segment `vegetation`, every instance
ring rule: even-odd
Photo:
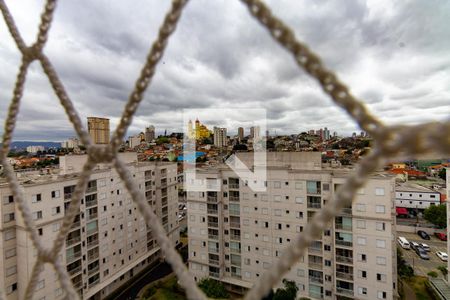
[[[431,206],[424,210],[424,219],[435,225],[439,226],[439,228],[445,228],[447,220],[445,219],[447,218],[446,211],[446,206],[445,204],[441,204],[439,205]]]
[[[284,288],[278,288],[275,293],[271,292],[269,295],[264,298],[264,300],[295,300],[298,290],[298,288],[294,281],[290,281],[285,279],[283,279]]]
[[[207,297],[216,299],[220,298],[224,299],[228,299],[229,298],[229,294],[222,283],[216,280],[209,278],[205,278],[200,281],[198,285],[201,290],[205,293]]]
[[[442,168],[439,172],[438,175],[441,179],[446,180],[446,168]]]
[[[448,271],[447,266],[443,265],[440,266],[436,269],[440,270],[444,277],[446,277],[448,275]]]
[[[437,272],[433,271],[431,271],[426,274],[429,276],[435,278],[439,277],[438,276]]]
[[[399,276],[403,278],[412,278],[410,277],[414,276],[414,271],[412,267],[408,265],[406,261],[403,257],[402,250],[399,248],[397,248],[397,271]]]
[[[406,280],[406,282],[414,291],[418,300],[423,300],[438,299],[434,293],[427,278],[422,276],[414,276]]]
[[[142,299],[147,300],[186,300],[187,298],[183,289],[178,285],[176,275],[172,275],[167,278],[167,277],[156,282],[152,285],[147,288],[142,295]]]

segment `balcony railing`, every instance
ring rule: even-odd
[[[81,237],[79,236],[75,236],[77,237],[74,237],[70,239],[66,240],[66,246],[68,247],[77,243],[81,242]]]
[[[348,231],[352,231],[352,227],[351,223],[349,226],[348,224],[336,223],[335,226],[336,229],[346,230]]]
[[[338,293],[348,295],[354,296],[353,295],[354,293],[352,289],[348,289],[340,287],[336,287],[337,294]]]
[[[73,286],[75,290],[76,288],[76,290],[82,287],[83,286],[83,282],[81,281],[77,281],[79,282],[73,282]]]
[[[240,223],[238,222],[230,222],[230,227],[239,228],[240,228]]]
[[[213,265],[217,265],[218,267],[219,263],[219,260],[209,259],[209,264]]]
[[[336,272],[336,278],[338,278],[346,280],[351,280],[352,282],[353,278],[353,273]]]
[[[311,202],[307,202],[307,208],[320,209],[321,207],[321,203]]]
[[[218,228],[218,222],[216,222],[208,221],[208,227],[213,227]]]
[[[71,276],[73,276],[78,273],[81,272],[82,268],[82,266],[80,265],[70,270],[67,270],[68,274]]]
[[[229,201],[239,202],[240,201],[240,197],[236,196],[229,196]]]
[[[68,255],[66,258],[66,263],[70,263],[76,260],[81,258],[81,251],[78,251],[76,252],[72,255]]]
[[[208,238],[210,239],[217,240],[219,239],[219,236],[214,234],[208,234]]]
[[[230,234],[230,239],[233,240],[240,241],[241,239],[241,235]]]
[[[81,224],[80,221],[78,221],[74,222],[71,226],[71,229],[74,229],[80,227]]]
[[[209,214],[218,214],[218,210],[216,209],[208,209],[207,212]]]
[[[347,263],[351,264],[353,263],[353,259],[352,257],[342,256],[336,255],[336,261],[339,262]]]
[[[209,271],[209,275],[210,277],[219,278],[220,277],[220,273],[219,272],[215,272]]]
[[[94,187],[90,187],[86,188],[86,192],[84,193],[93,193],[97,191],[97,186],[92,186]]]
[[[91,275],[99,271],[99,265],[97,265],[97,266],[89,270],[88,268],[88,275]]]
[[[218,200],[217,196],[207,196],[207,202],[216,203],[218,202]]]
[[[323,284],[323,279],[322,277],[310,276],[309,277],[309,281],[310,283],[314,283]]]
[[[90,283],[89,282],[89,287],[91,287],[99,283],[100,279],[101,278],[97,278],[96,280]]]
[[[219,248],[208,248],[208,251],[212,253],[219,253]]]
[[[336,245],[339,245],[348,247],[352,247],[352,242],[350,241],[336,240]]]
[[[309,252],[318,253],[322,253],[322,248],[313,247],[309,247],[308,250]]]
[[[324,294],[322,293],[310,290],[309,292],[309,296],[315,299],[322,299],[324,298]]]
[[[93,260],[99,257],[99,252],[96,252],[88,254],[88,260]]]
[[[229,183],[229,189],[239,189],[239,183]]]
[[[96,201],[98,200],[92,200],[90,201],[86,201],[86,206],[87,208],[92,206],[96,206],[98,202]]]
[[[90,235],[94,233],[98,232],[98,228],[97,227],[95,228],[89,229],[86,231],[88,236],[89,235]]]
[[[309,262],[308,265],[311,268],[322,270],[323,266],[323,263]]]
[[[352,208],[342,208],[340,212],[337,214],[344,215],[352,215]]]
[[[240,215],[240,210],[231,210],[230,208],[229,213],[231,215],[241,216]]]
[[[230,248],[230,253],[237,253],[237,254],[241,253],[241,249],[237,248]]]
[[[64,196],[65,201],[66,200],[71,199],[73,193],[65,193]]]
[[[87,217],[87,221],[94,220],[92,219],[97,219],[98,215],[97,213],[91,213],[93,214],[89,214]]]
[[[87,243],[87,246],[88,248],[98,245],[99,242],[98,239],[94,239],[96,240],[92,240]]]
[[[235,278],[240,279],[242,278],[241,274],[233,273],[231,273],[231,277]]]

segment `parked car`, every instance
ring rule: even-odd
[[[429,260],[430,259],[426,251],[421,247],[417,247],[415,250],[415,251],[419,257],[425,260]]]
[[[435,232],[435,234],[434,235],[439,239],[442,241],[447,241],[447,234],[443,233]]]
[[[430,248],[429,245],[428,245],[424,243],[420,243],[419,246],[423,248],[425,251],[430,252]]]
[[[448,261],[448,257],[447,253],[439,251],[437,251],[436,254],[442,261]]]
[[[419,244],[416,242],[410,242],[410,245],[413,250],[415,250],[418,246],[419,248]]]
[[[423,230],[419,230],[418,232],[417,230],[417,233],[421,238],[426,240],[430,240],[430,236],[424,231]]]

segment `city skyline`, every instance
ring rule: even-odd
[[[334,107],[315,82],[298,69],[289,55],[272,41],[268,34],[253,21],[240,3],[220,1],[215,3],[198,0],[189,4],[171,41],[149,89],[127,134],[132,135],[149,124],[158,124],[169,132],[181,130],[183,108],[262,108],[268,111],[267,127],[281,134],[313,128],[328,127],[347,134],[358,130],[353,122],[338,108]],[[335,70],[357,98],[362,99],[371,111],[389,124],[400,123],[411,124],[448,118],[449,84],[450,80],[448,46],[449,27],[445,26],[450,4],[369,2],[343,3],[331,2],[311,7],[315,17],[310,16],[306,3],[269,3],[275,12],[293,28],[297,36],[319,52],[328,67]],[[82,118],[100,113],[111,119],[111,129],[115,128],[146,53],[168,4],[136,2],[135,9],[119,4],[108,4],[108,10],[102,10],[102,3],[73,3],[61,2],[49,35],[49,43],[44,47]],[[64,112],[37,65],[31,65],[14,140],[60,140],[74,135]],[[0,99],[10,99],[19,58],[17,50],[3,23],[1,22],[0,37],[5,42],[0,49],[0,62],[4,68],[0,74]],[[8,1],[8,5],[26,42],[34,38],[36,25],[39,18],[40,3]],[[80,18],[94,11],[107,26],[98,26],[97,21],[87,18],[80,22]],[[4,122],[8,101],[0,101],[0,122]],[[109,30],[118,19],[124,27],[119,32]],[[208,15],[208,10],[230,12],[222,15]],[[148,34],[144,36],[137,28],[146,28]],[[217,24],[234,24],[222,27]]]

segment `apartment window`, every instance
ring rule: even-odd
[[[378,196],[383,196],[385,195],[385,191],[384,188],[377,187],[379,188],[375,188],[375,195]]]
[[[33,203],[40,202],[42,200],[41,195],[42,194],[33,194],[32,197],[32,201]]]
[[[10,266],[12,267],[6,268],[6,277],[8,277],[13,275],[17,273],[17,267],[15,266]]]
[[[301,269],[297,269],[297,276],[300,277],[304,277],[305,275],[305,270]]]
[[[304,198],[302,197],[297,196],[296,198],[295,196],[295,201],[297,204],[301,204],[304,203]]]
[[[7,223],[15,220],[15,214],[13,213],[8,213],[3,215],[5,216],[4,217],[3,216],[4,220],[3,219],[4,223]]]
[[[60,225],[61,227],[60,223],[54,223],[52,226],[53,232],[59,231],[60,229]]]
[[[281,216],[281,209],[275,209],[274,211],[274,215],[277,216]]]
[[[331,246],[329,245],[324,245],[324,250],[327,251],[331,251]]]
[[[386,258],[384,257],[378,256],[377,255],[376,260],[377,265],[386,265]]]
[[[385,240],[381,240],[377,239],[376,242],[376,247],[379,248],[385,248],[386,246],[386,242]]]
[[[56,290],[55,288],[54,294],[55,292],[55,297],[58,297],[62,295],[63,293],[63,292],[61,288],[57,288]]]
[[[5,251],[5,258],[8,259],[8,258],[16,256],[16,248],[12,248]]]
[[[58,190],[53,191],[51,193],[51,197],[54,198],[59,198],[60,196],[60,191]]]
[[[41,236],[43,235],[43,228],[38,228],[38,235]]]
[[[10,196],[4,196],[3,199],[3,203],[6,204],[4,205],[9,204],[14,202],[14,198],[13,195],[8,195]]]
[[[45,280],[43,280],[45,279],[41,280],[37,282],[35,290],[36,290],[36,291],[44,288],[45,286]]]
[[[264,226],[265,228],[269,228],[269,222],[264,222]]]
[[[42,211],[36,211],[38,212],[33,212],[33,220],[35,220],[42,219],[43,215],[42,217]]]
[[[363,287],[358,287],[358,293],[361,295],[367,295],[367,288]]]
[[[365,229],[366,227],[366,221],[364,220],[357,220],[357,228],[361,229]]]
[[[377,273],[377,281],[386,282],[386,274],[383,274]]]
[[[243,225],[248,226],[249,224],[249,220],[247,219],[243,219]]]
[[[324,260],[324,265],[328,267],[331,267],[331,260]]]
[[[281,188],[281,182],[279,181],[274,181],[274,188],[278,189]]]
[[[302,182],[296,182],[295,185],[295,189],[300,190],[304,189],[303,188],[303,186]]]
[[[268,208],[262,208],[262,214],[264,215],[268,215]]]
[[[6,290],[8,295],[9,294],[10,294],[17,290],[17,283],[13,283],[12,285],[8,286]]]
[[[275,203],[276,202],[280,202],[281,200],[281,196],[279,195],[275,195],[274,198]]]
[[[297,211],[295,215],[296,215],[296,218],[301,219],[303,218],[303,212],[299,211]]]
[[[268,249],[263,249],[263,255],[268,256],[270,255],[270,253]]]
[[[262,194],[261,197],[261,201],[268,201],[268,196],[266,194]]]
[[[246,271],[244,274],[245,277],[247,278],[251,278],[251,273]]]
[[[376,230],[381,231],[385,231],[385,223],[383,222],[376,222]]]
[[[189,217],[189,221],[195,222],[195,215],[190,215]]]
[[[376,213],[385,213],[385,206],[383,205],[376,205]]]
[[[364,188],[361,188],[357,190],[357,194],[361,195],[365,194],[365,192]]]
[[[323,183],[322,188],[324,191],[329,191],[329,184],[327,183]]]
[[[386,299],[387,297],[387,293],[383,291],[378,291],[377,294],[377,298],[380,299]]]
[[[367,278],[367,272],[364,270],[359,270],[358,273],[359,277],[362,278]]]
[[[358,254],[358,261],[361,262],[366,262],[367,260],[367,255],[365,254]]]
[[[357,204],[356,207],[356,211],[361,212],[365,212],[366,210],[366,205],[364,204]]]
[[[297,225],[296,228],[296,232],[302,232],[303,230],[303,226],[301,226]]]
[[[55,215],[60,213],[61,211],[61,210],[60,206],[56,206],[58,207],[53,207],[52,210],[52,215]]]
[[[366,245],[367,241],[365,237],[358,237],[357,240],[357,244],[360,245]]]

